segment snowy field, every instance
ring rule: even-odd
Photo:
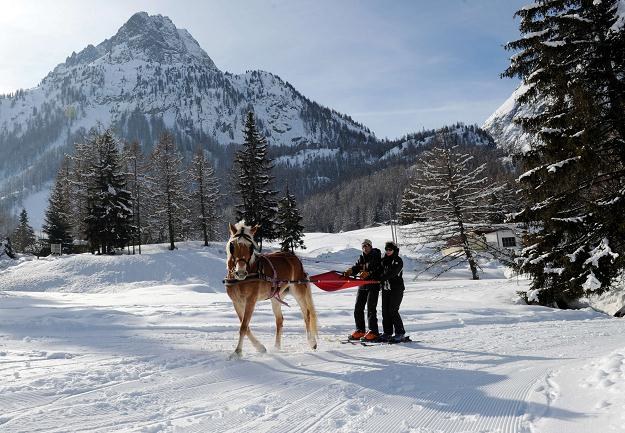
[[[292,308],[285,308],[285,328],[282,352],[272,351],[274,323],[269,301],[259,304],[251,326],[270,351],[259,355],[246,340],[242,360],[228,361],[238,334],[238,322],[221,282],[224,272],[223,244],[204,248],[197,243],[185,243],[172,253],[162,246],[145,247],[143,255],[108,257],[85,255],[18,261],[0,271],[0,432],[390,432],[420,433],[459,432],[504,433],[625,432],[625,321],[592,310],[562,311],[522,304],[516,295],[528,282],[505,277],[503,268],[485,263],[481,281],[471,281],[467,270],[458,270],[441,281],[413,280],[411,268],[405,276],[407,288],[401,311],[408,333],[418,344],[366,347],[338,342],[353,330],[352,310],[356,289],[329,293],[312,288],[320,323],[319,350],[311,351],[306,345],[301,314],[290,296]],[[370,238],[380,248],[391,232],[387,227],[333,235],[308,234],[304,265],[309,274],[348,267],[358,256],[362,237]]]

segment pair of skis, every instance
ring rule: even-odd
[[[411,340],[409,336],[405,336],[401,341],[394,341],[390,340],[386,341],[374,341],[376,340],[368,341],[353,340],[349,339],[345,340],[340,340],[340,344],[350,344],[355,345],[359,344],[363,346],[368,347],[382,345],[390,345],[399,344],[412,343],[416,343],[420,342]]]

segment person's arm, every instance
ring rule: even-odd
[[[360,255],[358,260],[352,268],[352,274],[355,275],[363,269],[364,267],[365,260],[364,255]]]
[[[355,275],[362,269],[364,261],[364,256],[360,254],[359,258],[355,264],[351,267],[347,269],[344,273],[345,276],[350,276]]]
[[[403,260],[399,257],[398,257],[393,260],[393,264],[384,272],[380,279],[383,281],[389,280],[399,275],[403,269]]]

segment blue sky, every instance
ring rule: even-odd
[[[74,51],[79,51],[89,43],[96,44],[113,35],[134,12],[141,11],[169,16],[178,27],[188,29],[221,70],[238,73],[254,69],[262,69],[277,74],[310,99],[349,115],[369,127],[380,137],[394,138],[425,128],[433,128],[458,121],[481,124],[512,92],[519,83],[509,79],[500,79],[499,75],[506,67],[510,55],[501,45],[518,37],[518,22],[513,19],[514,12],[530,0],[507,0],[250,0],[178,1],[162,0],[111,0],[104,2],[77,0],[56,1],[32,0],[23,2],[0,0],[0,92],[33,87],[52,69]]]

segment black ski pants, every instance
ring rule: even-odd
[[[364,286],[358,289],[354,311],[354,315],[356,327],[357,330],[364,332],[366,331],[364,310],[366,305],[367,309],[368,329],[373,332],[379,333],[377,314],[377,307],[380,288],[378,284]]]
[[[386,290],[382,290],[382,317],[384,334],[392,335],[395,330],[395,334],[405,334],[405,331],[401,317],[399,313],[399,309],[403,298],[404,290],[403,288],[395,288],[397,289]]]

